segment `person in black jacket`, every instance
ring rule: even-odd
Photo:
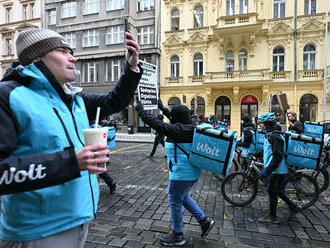
[[[302,121],[297,120],[297,114],[294,112],[289,112],[288,111],[287,116],[289,122],[289,126],[288,130],[300,134],[304,132],[304,125]]]
[[[150,153],[148,157],[151,158],[153,157],[156,151],[158,144],[161,143],[161,144],[164,148],[165,150],[165,145],[164,138],[165,140],[164,134],[161,133],[156,131],[154,140],[153,145],[152,151]],[[164,118],[165,117],[161,114],[158,114],[157,118],[162,121]]]
[[[169,184],[168,188],[169,192],[169,202],[172,220],[173,232],[167,236],[160,238],[160,243],[167,246],[174,245],[182,245],[186,243],[183,233],[183,211],[182,207],[184,207],[196,218],[200,225],[201,229],[201,237],[205,238],[211,230],[214,225],[214,221],[206,216],[194,200],[189,196],[189,192],[201,175],[201,170],[198,168],[191,165],[186,154],[190,150],[193,139],[195,126],[192,122],[189,109],[187,107],[180,104],[176,105],[171,109],[169,118],[172,123],[165,123],[143,109],[143,105],[139,102],[135,108],[143,122],[147,124],[158,132],[162,133],[167,137],[165,145],[165,149],[167,157],[167,162],[169,174]]]

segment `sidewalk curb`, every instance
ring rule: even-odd
[[[153,143],[155,135],[153,134],[140,133],[132,134],[120,133],[116,133],[116,137],[115,140],[119,142],[126,142],[143,143]]]

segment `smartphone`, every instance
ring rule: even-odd
[[[128,18],[126,17],[124,17],[124,31],[125,33],[128,32],[129,25],[128,20]],[[124,33],[124,39],[127,40],[128,39]],[[131,56],[132,52],[132,51],[128,50],[128,51]],[[126,41],[126,43],[129,47],[130,45],[129,43],[128,45]]]

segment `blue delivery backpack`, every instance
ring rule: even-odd
[[[259,129],[255,131],[255,141],[256,153],[261,151],[263,150],[264,142],[266,135],[267,134],[263,131]]]
[[[304,135],[310,136],[313,137],[320,139],[323,139],[324,135],[324,125],[318,122],[305,122],[304,125]]]
[[[287,165],[290,166],[305,168],[316,170],[318,169],[320,162],[323,146],[323,140],[317,138],[299,134],[286,132],[285,136],[286,144],[285,156]]]
[[[192,166],[207,170],[215,173],[225,175],[229,172],[236,145],[237,137],[237,132],[222,128],[214,128],[211,124],[203,123],[195,128],[193,140],[190,152],[186,152],[177,144],[175,145],[187,155]]]

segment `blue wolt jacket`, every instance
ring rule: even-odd
[[[112,113],[118,112],[126,106],[132,98],[142,73],[136,73],[130,70],[127,63],[124,67],[122,75],[115,88],[108,94],[94,94],[81,92],[77,93],[66,94],[60,85],[42,61],[28,65],[24,67],[17,64],[10,67],[0,84],[0,182],[1,205],[2,211],[0,229],[0,238],[4,240],[17,241],[26,241],[40,239],[72,228],[89,221],[93,218],[96,212],[99,198],[99,190],[96,175],[91,175],[86,171],[80,171],[76,157],[75,150],[81,149],[84,145],[82,129],[89,127],[89,118],[94,119],[97,107],[101,107],[101,118]]]
[[[167,162],[169,173],[169,181],[194,181],[198,180],[201,174],[201,169],[192,166],[189,161],[187,155],[180,149],[182,149],[189,154],[193,139],[195,125],[192,124],[192,122],[188,124],[178,123],[165,123],[161,120],[160,120],[155,116],[149,113],[144,110],[137,110],[139,115],[143,122],[149,125],[150,127],[163,134],[167,137],[165,144],[165,150],[167,157]]]

